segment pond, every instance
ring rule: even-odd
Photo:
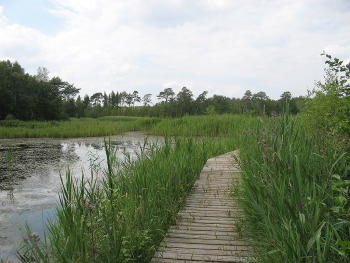
[[[58,193],[60,189],[60,174],[64,175],[68,168],[75,178],[81,178],[83,172],[86,178],[91,174],[91,169],[101,173],[107,167],[103,137],[92,137],[88,138],[56,139],[47,138],[35,139],[0,139],[0,258],[8,258],[16,262],[16,251],[25,235],[25,221],[30,225],[32,231],[43,237],[43,220],[48,217],[53,217],[58,198]],[[132,154],[140,150],[146,138],[148,142],[156,142],[161,143],[162,138],[147,135],[141,132],[130,132],[123,135],[110,137],[118,158],[123,158],[125,152]]]

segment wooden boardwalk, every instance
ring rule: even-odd
[[[232,199],[234,198],[228,196],[235,179],[239,181],[239,168],[232,156],[236,151],[209,159],[201,172],[200,176],[195,185],[191,194],[186,201],[186,207],[179,214],[179,219],[176,225],[172,227],[151,261],[160,263],[195,262],[249,262],[251,249],[246,244],[239,240],[240,233],[234,227],[236,221],[240,214],[240,210]]]

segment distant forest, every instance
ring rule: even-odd
[[[99,92],[90,96],[86,95],[82,98],[79,94],[79,89],[58,77],[48,78],[48,69],[39,67],[35,76],[29,75],[20,65],[17,61],[12,63],[8,60],[0,62],[0,120],[8,119],[31,120],[66,120],[70,117],[80,118],[85,117],[96,118],[106,116],[138,116],[161,117],[181,117],[185,115],[243,114],[258,115],[267,115],[283,113],[287,99],[292,114],[297,114],[303,107],[304,97],[292,97],[291,92],[287,91],[280,95],[280,100],[271,100],[265,92],[261,91],[254,94],[248,89],[242,98],[231,98],[220,95],[215,95],[207,98],[207,90],[194,99],[193,93],[185,86],[177,94],[170,88],[166,88],[157,95],[158,102],[153,104],[151,100],[152,94],[146,94],[142,96],[136,91],[129,93],[125,91],[113,91],[109,94]],[[139,104],[143,106],[134,106]]]

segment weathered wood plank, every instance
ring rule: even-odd
[[[157,257],[163,259],[163,258],[168,259],[179,259],[189,261],[201,261],[208,262],[206,261],[221,262],[248,262],[247,258],[249,257],[245,256],[240,256],[240,251],[237,251],[236,255],[198,255],[190,253],[188,254],[180,253],[173,253],[163,252],[165,253],[158,252],[156,253]],[[161,260],[157,262],[162,262]]]
[[[213,240],[218,240],[218,238],[214,235],[207,235],[183,234],[184,233],[179,234],[174,232],[169,234],[169,238],[182,238],[186,239],[190,238],[194,239]],[[220,239],[223,240],[227,240],[231,241],[238,240],[239,236],[239,234],[233,233],[230,234],[232,235],[224,235],[220,236]]]
[[[176,245],[176,244],[180,244],[185,246],[188,244],[208,244],[208,242],[207,240],[188,238],[176,238],[166,237],[162,243],[161,246],[169,246],[169,244]],[[210,244],[215,245],[222,245],[229,246],[227,245],[234,246],[242,246],[249,247],[245,245],[245,243],[239,240],[229,240],[215,239],[217,240],[212,240],[211,239]]]
[[[175,249],[191,249],[191,251],[194,249],[205,250],[210,251],[210,250],[231,251],[251,251],[250,247],[244,244],[240,245],[232,245],[232,243],[228,242],[225,244],[216,244],[190,243],[168,242],[170,243],[165,243],[161,246],[163,247]],[[214,252],[209,252],[212,253],[216,253]]]

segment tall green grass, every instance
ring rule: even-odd
[[[11,120],[0,121],[0,138],[39,138],[43,137],[56,138],[86,137],[101,136],[106,136],[124,133],[128,131],[144,131],[156,135],[191,136],[224,137],[229,137],[236,140],[247,127],[251,127],[257,118],[241,115],[227,115],[201,116],[185,116],[181,118],[170,119],[166,119],[143,117],[130,117],[114,116],[98,118],[99,119],[86,118],[78,119],[72,118],[68,121],[30,122]]]
[[[152,257],[170,225],[176,222],[178,210],[183,206],[186,196],[190,191],[207,159],[213,156],[236,149],[234,141],[206,139],[182,138],[171,139],[166,136],[164,145],[150,144],[145,143],[136,158],[127,155],[124,161],[116,159],[110,145],[106,144],[106,151],[108,168],[103,175],[99,177],[92,173],[91,179],[74,180],[68,170],[66,180],[62,180],[62,189],[56,218],[51,220],[47,227],[49,239],[49,245],[25,243],[20,253],[29,262],[148,262]]]
[[[243,115],[232,115],[226,114],[224,115],[202,116],[185,116],[181,118],[171,119],[164,119],[160,122],[155,125],[150,131],[154,134],[167,134],[183,136],[198,136],[221,137],[231,137],[231,139],[237,139],[232,137],[240,136],[241,133],[247,128],[252,126],[256,122],[256,118],[251,117]]]
[[[251,126],[256,119],[251,117],[240,115],[227,115],[201,116],[186,116],[181,118],[171,119],[150,118],[146,117],[128,117],[116,116],[104,117],[96,119],[88,118],[78,119],[72,118],[68,121],[30,122],[11,120],[0,121],[0,138],[43,138],[41,137],[56,138],[89,137],[100,136],[106,136],[124,133],[128,131],[146,131],[152,134],[159,135],[167,134],[177,136],[189,136],[230,137],[239,136],[244,129]]]
[[[78,119],[72,118],[68,121],[31,122],[27,122],[15,120],[5,121],[0,121],[0,138],[41,138],[43,137],[54,138],[89,137],[106,136],[124,133],[128,131],[148,130],[150,126],[159,121],[159,119],[153,118],[120,117],[102,117],[104,118],[94,119],[88,118]]]
[[[298,123],[298,118],[293,118],[286,113],[282,118],[261,119],[260,124],[245,132],[241,142],[240,163],[242,168],[243,186],[241,203],[244,209],[246,222],[254,244],[263,262],[349,262],[350,227],[349,172],[349,161],[346,151],[347,141],[332,134],[319,132],[312,135],[303,126]]]

